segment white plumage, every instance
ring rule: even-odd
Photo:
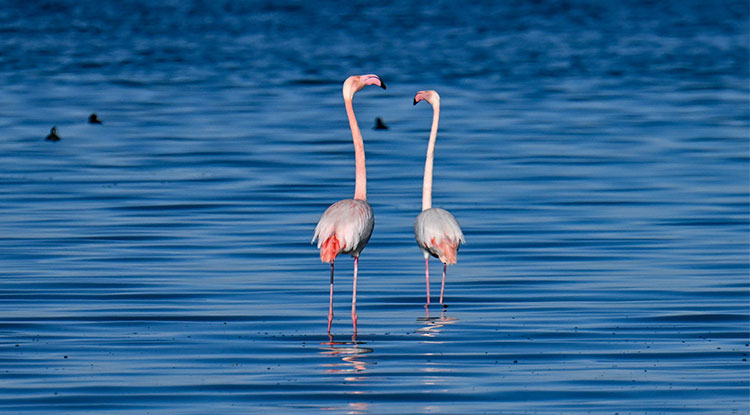
[[[353,199],[346,199],[337,202],[330,206],[322,215],[316,227],[312,242],[318,240],[317,246],[320,250],[325,241],[332,236],[336,235],[340,240],[340,253],[347,253],[356,258],[367,244],[371,236],[374,225],[374,214],[370,204],[363,200]]]
[[[457,251],[460,244],[465,242],[464,236],[458,222],[450,212],[440,208],[430,208],[421,212],[415,220],[414,228],[415,238],[426,259],[431,255],[440,259],[441,262],[449,264],[455,264]],[[443,247],[455,247],[455,252],[444,252]],[[448,240],[446,244],[443,240]]]

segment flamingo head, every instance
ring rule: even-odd
[[[343,89],[343,94],[344,98],[349,100],[353,99],[354,94],[368,85],[377,85],[386,90],[386,85],[377,75],[371,74],[366,74],[368,75],[351,76],[344,82]]]
[[[418,91],[414,98],[413,104],[415,105],[419,102],[423,100],[428,102],[434,107],[439,106],[440,102],[440,97],[436,90],[427,90],[425,91]]]

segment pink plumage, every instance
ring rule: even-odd
[[[336,257],[339,253],[342,245],[335,234],[329,237],[323,242],[319,248],[320,250],[320,257],[322,262],[330,263],[333,262]]]
[[[375,85],[385,89],[385,85],[377,75],[350,76],[343,84],[342,92],[352,135],[355,152],[355,194],[353,199],[347,199],[336,202],[325,211],[317,224],[313,238],[313,243],[317,238],[321,261],[331,263],[330,284],[330,293],[328,323],[328,333],[330,334],[333,315],[333,297],[334,263],[336,257],[342,253],[347,253],[354,257],[353,290],[352,295],[352,319],[355,336],[357,331],[356,296],[358,263],[359,255],[369,241],[374,225],[374,216],[371,206],[367,203],[366,190],[366,173],[364,148],[362,136],[353,109],[352,101],[354,94],[368,85]]]

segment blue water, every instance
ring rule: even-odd
[[[454,2],[293,2],[95,1],[2,2],[0,9],[0,412],[11,414],[204,414],[208,413],[457,414],[749,414],[750,290],[750,140],[749,85],[750,5],[741,1],[709,2],[689,0],[602,2],[572,0],[465,4]],[[389,87],[361,90],[354,103],[367,151],[369,200],[377,218],[374,233],[359,262],[359,335],[353,340],[350,315],[352,260],[337,260],[333,340],[326,336],[329,269],[310,242],[316,222],[328,204],[354,195],[353,150],[340,88],[347,75],[377,72]],[[423,258],[413,239],[412,224],[421,207],[421,179],[432,109],[426,104],[411,106],[415,91],[436,88],[442,96],[441,127],[436,147],[434,205],[451,210],[461,223],[468,242],[447,274],[446,310],[435,304],[425,310]],[[376,116],[384,119],[389,130],[372,130]],[[54,125],[63,140],[43,141]],[[91,112],[99,114],[103,125],[87,124]],[[433,259],[432,274],[439,276],[440,264]],[[433,277],[433,303],[440,286]]]

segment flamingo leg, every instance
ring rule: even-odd
[[[441,285],[440,302],[441,305],[444,305],[443,299],[444,295],[444,289],[445,285],[446,273],[447,264],[444,264],[443,268],[442,281]]]
[[[357,333],[357,320],[356,307],[357,285],[358,259],[358,256],[354,258],[353,288],[352,299],[352,319],[354,335],[358,334]]]
[[[331,328],[333,316],[333,302],[334,280],[334,263],[335,262],[331,261],[330,285],[330,298],[329,303],[328,326],[328,334],[330,335]]]
[[[431,304],[430,303],[430,291],[429,270],[429,257],[425,257],[425,267],[426,287],[427,305]]]

